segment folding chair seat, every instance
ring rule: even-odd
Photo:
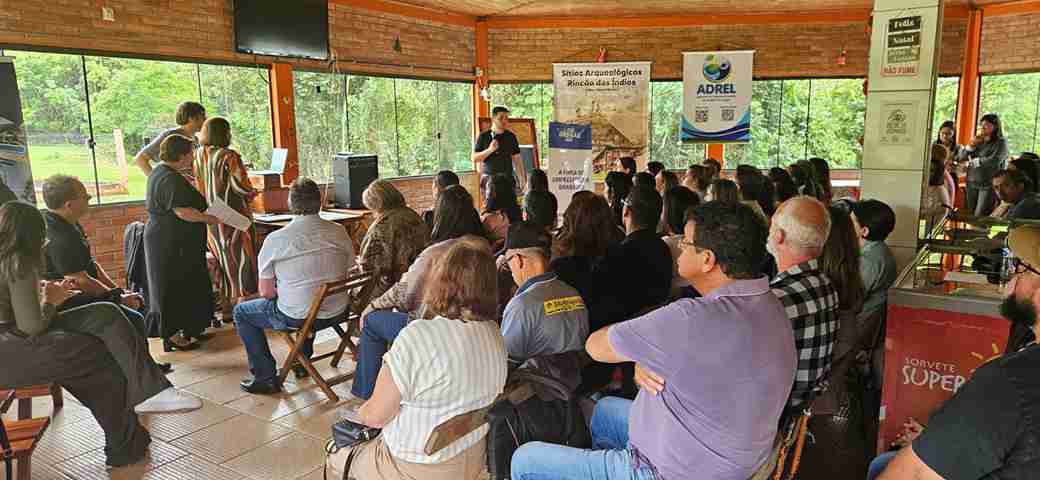
[[[0,461],[4,461],[6,477],[13,480],[31,480],[31,456],[50,423],[50,417],[26,419],[12,421],[0,420]],[[17,391],[9,390],[4,400],[0,406],[0,413],[6,412],[17,397]],[[16,473],[12,471],[12,463],[17,463],[17,469]]]
[[[26,420],[32,417],[32,399],[38,397],[52,396],[53,408],[56,411],[63,407],[63,395],[61,387],[56,384],[44,384],[12,389],[0,389],[0,399],[5,399],[13,393],[13,400],[18,400],[18,420]]]
[[[365,297],[374,278],[370,271],[352,275],[345,279],[324,284],[316,291],[303,324],[300,328],[279,331],[291,350],[279,370],[278,383],[284,382],[289,372],[295,364],[300,363],[327,397],[335,403],[340,399],[331,387],[354,377],[354,372],[343,374],[327,379],[322,377],[314,366],[315,362],[329,358],[332,366],[337,368],[346,348],[356,353],[356,347],[351,338],[358,329],[360,314],[369,301]],[[317,332],[327,328],[334,328],[340,337],[340,342],[335,350],[308,358],[300,353],[305,342]],[[332,295],[349,295],[348,307],[343,315],[328,319],[318,319],[317,316],[324,301]],[[348,323],[346,331],[339,326],[344,323]]]

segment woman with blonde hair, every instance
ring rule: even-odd
[[[381,435],[372,441],[338,451],[329,457],[328,466],[333,478],[456,480],[474,480],[482,477],[486,469],[486,436],[489,428],[485,425],[431,455],[424,452],[433,428],[456,416],[486,407],[503,391],[507,373],[505,344],[495,319],[497,311],[496,263],[487,249],[458,241],[436,262],[424,294],[425,311],[423,318],[410,323],[399,333],[380,368],[373,396],[359,408],[355,421],[366,426],[383,429]]]
[[[362,242],[358,262],[365,271],[374,272],[374,285],[370,299],[380,296],[399,280],[415,259],[429,243],[429,229],[418,214],[406,205],[405,197],[390,182],[381,179],[373,182],[365,190],[362,195],[363,204],[375,213],[375,219],[369,228]]]
[[[197,178],[197,186],[206,198],[208,205],[220,200],[251,221],[253,213],[249,202],[259,193],[252,187],[242,159],[238,152],[230,148],[232,135],[229,122],[224,117],[211,117],[205,121],[199,134],[201,147],[196,152],[195,167]],[[253,226],[243,231],[226,224],[211,224],[208,228],[207,242],[209,250],[215,257],[223,274],[220,280],[224,311],[229,311],[235,304],[254,297],[258,291],[257,248],[257,234]]]

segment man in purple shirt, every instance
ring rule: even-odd
[[[644,387],[633,401],[610,397],[599,400],[591,420],[593,451],[537,442],[525,444],[512,457],[513,480],[558,479],[637,479],[679,480],[683,479],[746,480],[766,461],[774,442],[778,422],[794,380],[797,360],[791,323],[758,267],[764,263],[767,228],[750,208],[741,204],[710,202],[694,208],[687,216],[678,272],[705,296],[697,299],[683,299],[641,317],[601,329],[590,336],[585,347],[594,359],[607,363],[635,362]]]

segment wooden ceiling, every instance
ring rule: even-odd
[[[829,11],[853,9],[871,9],[873,0],[759,0],[751,2],[734,2],[730,0],[398,0],[398,3],[445,12],[476,17],[527,17],[608,16],[612,17],[629,16],[656,16],[678,14],[725,14]],[[1002,3],[1002,0],[946,0],[947,5],[966,6],[973,4],[985,4]]]

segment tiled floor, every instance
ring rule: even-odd
[[[164,354],[158,341],[151,343],[152,352],[158,361],[172,362],[174,370],[168,377],[176,386],[203,399],[204,408],[187,414],[142,416],[142,423],[150,430],[153,440],[148,457],[137,464],[118,469],[105,469],[102,432],[88,410],[67,394],[64,408],[54,413],[52,422],[33,458],[33,480],[141,479],[157,480],[192,479],[232,480],[246,479],[269,480],[321,479],[324,459],[323,446],[330,434],[330,428],[346,408],[356,405],[349,394],[350,382],[333,387],[342,400],[333,405],[310,379],[296,380],[290,375],[282,395],[254,396],[241,391],[237,384],[248,372],[244,350],[232,327],[223,327],[197,351]],[[334,348],[339,340],[331,330],[318,336],[316,351],[320,353]],[[347,357],[336,370],[325,361],[316,365],[323,375],[353,371],[353,363]],[[271,347],[276,359],[284,359],[288,349],[281,338],[269,337]],[[52,411],[51,400],[45,397],[34,402],[34,416],[42,416]]]

